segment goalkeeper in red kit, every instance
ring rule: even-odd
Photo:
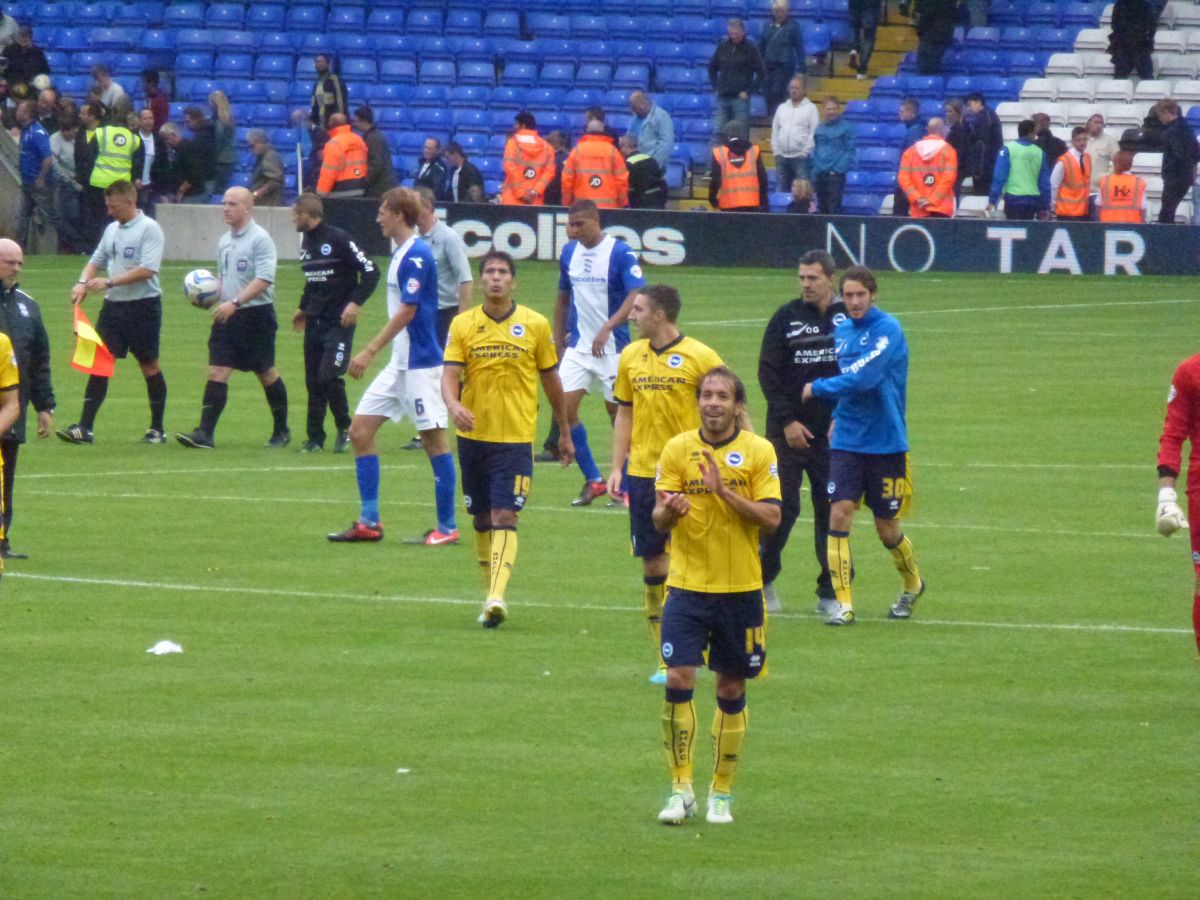
[[[1200,354],[1183,361],[1175,371],[1168,394],[1166,415],[1157,460],[1160,485],[1156,516],[1156,527],[1160,534],[1168,537],[1181,528],[1190,528],[1192,559],[1197,575],[1193,608],[1193,627],[1200,650],[1200,452],[1197,448],[1200,441]],[[1186,519],[1177,502],[1176,481],[1181,468],[1181,448],[1186,440],[1191,446],[1187,483],[1188,513]]]

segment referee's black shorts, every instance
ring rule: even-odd
[[[277,329],[277,320],[273,303],[239,309],[226,322],[213,324],[209,340],[209,365],[262,374],[275,366],[275,337]]]
[[[155,296],[136,300],[120,301],[105,300],[96,323],[97,332],[115,358],[125,358],[130,352],[140,364],[158,360],[162,315],[161,296]]]

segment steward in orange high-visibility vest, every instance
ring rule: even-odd
[[[345,115],[338,113],[329,117],[330,135],[324,148],[322,166],[315,191],[321,195],[346,197],[363,195],[368,169],[366,144],[360,136],[351,130]]]
[[[1132,166],[1133,154],[1128,151],[1120,151],[1112,157],[1113,173],[1103,177],[1100,182],[1100,192],[1097,202],[1100,222],[1109,223],[1144,223],[1146,219],[1145,199],[1146,195],[1146,183],[1143,178],[1130,174],[1129,170]]]
[[[604,123],[597,121],[589,123],[588,130],[568,156],[562,172],[562,203],[569,208],[576,200],[591,199],[599,208],[623,208],[628,206],[628,171],[624,158],[611,139],[603,133]]]
[[[955,210],[955,189],[958,171],[957,151],[944,140],[945,125],[941,119],[935,118],[929,121],[928,135],[907,148],[901,157],[898,182],[909,202],[909,216],[914,218],[935,217],[953,217]]]
[[[766,173],[758,146],[739,136],[730,134],[724,143],[714,148],[713,153],[714,162],[709,190],[709,203],[723,211],[754,211],[767,209]]]
[[[556,167],[553,147],[537,134],[535,117],[530,113],[522,111],[515,116],[516,129],[506,144],[503,162],[505,177],[501,193],[501,203],[509,205],[543,205],[546,189],[554,179]]]
[[[1077,127],[1072,131],[1072,147],[1057,160],[1051,175],[1052,192],[1056,190],[1055,214],[1058,219],[1085,220],[1089,217],[1088,202],[1093,163],[1087,152],[1087,128]]]

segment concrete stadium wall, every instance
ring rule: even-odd
[[[164,230],[166,259],[207,263],[215,269],[218,238],[229,229],[223,219],[220,205],[161,204],[156,207],[155,217]],[[299,237],[292,223],[290,207],[257,207],[254,212],[255,221],[266,229],[276,244],[280,260],[299,260]]]

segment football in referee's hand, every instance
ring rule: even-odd
[[[186,275],[183,282],[184,294],[192,305],[205,309],[212,307],[219,299],[221,295],[221,283],[210,271],[203,269],[197,269],[190,272]]]

